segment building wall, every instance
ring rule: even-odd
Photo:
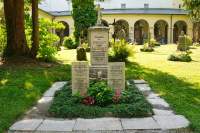
[[[100,0],[97,0],[95,3],[95,4],[100,3],[101,7],[105,9],[112,9],[121,8],[121,4],[126,4],[126,8],[144,8],[144,4],[149,4],[149,7],[152,8],[179,8],[179,5],[182,3],[181,0],[104,0],[104,2],[97,2]],[[59,0],[59,3],[58,0],[43,0],[40,5],[40,9],[41,8],[47,11],[71,11],[72,9],[72,4],[70,0]]]
[[[125,15],[103,15],[103,19],[105,20],[110,24],[114,22],[114,18],[116,21],[120,20],[124,20],[128,22],[129,26],[129,38],[132,40],[134,40],[134,27],[135,23],[139,20],[145,20],[148,22],[149,26],[149,30],[153,38],[154,36],[154,26],[157,21],[162,20],[166,21],[168,25],[168,43],[172,43],[173,41],[173,32],[174,24],[178,21],[182,21],[186,22],[187,26],[187,34],[191,36],[192,38],[193,34],[193,31],[192,33],[193,28],[193,24],[192,23],[187,15],[153,15],[137,14],[127,15],[123,14]],[[70,34],[73,34],[74,28],[74,22],[71,16],[62,16],[60,17],[55,17],[55,21],[64,21],[69,24],[70,30],[69,28]],[[114,29],[112,25],[110,25],[110,38],[114,32]]]

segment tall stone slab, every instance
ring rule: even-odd
[[[108,68],[108,85],[113,88],[116,89],[122,90],[125,89],[125,63],[123,62],[112,62],[114,63],[109,63]]]
[[[107,78],[108,58],[108,54],[109,36],[109,29],[108,27],[100,26],[95,26],[90,28],[89,29],[89,33],[88,33],[91,56],[91,61],[90,74],[90,78],[98,78],[98,74],[101,73],[102,78]]]
[[[87,94],[87,89],[89,86],[89,65],[87,61],[76,61],[78,62],[73,62],[72,65],[72,94],[80,93],[83,97],[84,96]]]

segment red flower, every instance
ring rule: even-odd
[[[89,97],[84,98],[82,102],[83,104],[88,105],[94,105],[95,101],[93,97],[87,96]]]
[[[120,89],[116,89],[115,92],[115,94],[112,99],[114,103],[119,103],[121,95],[121,90]]]

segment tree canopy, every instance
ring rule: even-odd
[[[185,6],[187,10],[189,10],[191,18],[193,22],[200,22],[200,0],[183,0],[184,4],[184,6]]]

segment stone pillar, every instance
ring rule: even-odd
[[[85,96],[87,95],[87,89],[89,86],[89,65],[87,61],[76,61],[78,62],[73,62],[72,65],[72,94],[80,93],[80,95]]]
[[[192,39],[193,37],[193,28],[192,27],[188,27],[187,31],[187,35],[189,35]]]
[[[167,38],[168,36],[167,41],[168,44],[171,43],[171,28],[166,29],[168,30],[167,33]]]
[[[112,39],[114,32],[114,26],[113,25],[109,25],[110,30],[109,35],[109,39]]]
[[[129,38],[131,42],[134,42],[134,27],[135,26],[129,28]]]
[[[170,29],[169,27],[168,36],[168,40],[169,38],[168,43],[174,44],[172,43],[174,43],[173,40],[173,28],[175,27],[171,27]]]
[[[151,38],[154,38],[154,27],[153,26],[149,28],[151,29],[149,30],[151,35]]]
[[[101,78],[103,79],[107,79],[107,75],[108,61],[108,54],[109,36],[109,28],[107,27],[99,26],[95,26],[90,28],[89,29],[89,33],[88,35],[89,39],[88,43],[89,42],[91,57],[90,55],[91,60],[90,73],[90,78],[93,79]]]

